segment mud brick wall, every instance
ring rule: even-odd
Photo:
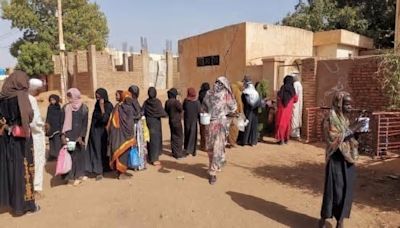
[[[142,88],[142,74],[141,70],[136,70],[135,67],[133,72],[115,71],[112,66],[112,61],[109,55],[101,52],[97,52],[96,57],[97,81],[97,86],[107,89],[110,94],[114,94],[118,90],[127,90],[130,85],[135,84]],[[135,62],[133,62],[133,65],[137,65],[139,61],[134,58]]]

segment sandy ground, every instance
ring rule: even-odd
[[[67,187],[57,176],[53,178],[55,163],[49,163],[46,168],[44,198],[39,200],[42,209],[38,214],[15,218],[7,213],[0,214],[0,227],[151,227],[315,227],[320,209],[324,170],[324,153],[321,147],[292,142],[289,146],[279,146],[266,142],[253,147],[235,148],[228,150],[228,164],[220,175],[215,187],[208,184],[206,172],[208,160],[206,154],[201,151],[197,157],[189,157],[178,162],[169,156],[169,141],[164,141],[165,153],[161,158],[163,168],[150,167],[145,171],[133,173],[134,177],[129,180],[116,180],[110,175],[102,181],[97,182],[91,179],[77,187]],[[400,158],[383,161],[373,161],[364,157],[358,168],[359,175],[351,219],[346,222],[347,227],[400,227],[400,181],[387,176],[400,174]],[[164,139],[169,138],[166,121],[164,121]]]
[[[265,138],[266,142],[253,147],[240,147],[227,150],[228,163],[219,177],[215,187],[208,184],[206,170],[208,163],[207,155],[201,151],[197,157],[189,157],[185,160],[177,161],[170,157],[169,135],[167,121],[163,119],[164,145],[164,154],[161,158],[163,168],[149,167],[147,171],[133,172],[134,176],[131,180],[115,180],[111,174],[100,182],[90,179],[77,187],[67,187],[58,177],[54,177],[55,163],[47,163],[44,183],[44,198],[37,201],[43,209],[37,214],[14,218],[8,213],[0,213],[0,227],[27,227],[31,228],[56,227],[128,227],[205,227],[209,228],[218,227],[316,227],[322,198],[324,171],[324,151],[321,145],[310,145],[294,142],[286,146],[279,146],[272,144],[273,139]],[[358,176],[355,197],[351,219],[346,221],[346,227],[400,227],[400,181],[395,177],[400,175],[400,158],[382,161],[364,157],[358,166]]]

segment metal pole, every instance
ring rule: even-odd
[[[59,42],[59,46],[60,52],[59,57],[60,55],[61,69],[61,74],[60,78],[61,88],[61,94],[62,100],[65,104],[66,100],[66,94],[67,82],[66,84],[67,78],[67,72],[65,60],[65,55],[64,50],[65,52],[65,47],[63,33],[62,11],[62,5],[61,0],[57,0],[58,10],[57,9],[58,22]]]

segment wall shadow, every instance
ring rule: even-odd
[[[168,169],[169,170],[175,170],[180,171],[194,175],[204,179],[208,179],[207,169],[206,165],[200,163],[191,165],[189,164],[182,164],[177,162],[169,161],[165,160],[161,162],[162,166],[159,170],[159,172],[164,173],[169,173]]]
[[[395,210],[400,211],[400,204],[398,199],[400,199],[400,180],[392,179],[388,177],[391,174],[384,170],[387,170],[394,166],[400,167],[400,159],[396,159],[392,161],[370,167],[357,167],[357,177],[354,192],[354,202],[364,205],[371,206],[386,211],[391,211]],[[252,169],[253,175],[263,178],[272,179],[285,185],[304,190],[309,191],[313,194],[322,195],[323,193],[325,170],[325,164],[300,162],[295,166],[283,166],[267,165]]]
[[[247,210],[251,210],[256,212],[277,222],[290,227],[297,227],[302,228],[317,227],[319,220],[310,216],[290,210],[286,207],[276,203],[264,200],[264,199],[249,195],[241,193],[229,191],[227,193],[236,204]]]

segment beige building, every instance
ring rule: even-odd
[[[175,86],[182,88],[192,87],[199,88],[202,82],[212,83],[218,76],[225,75],[232,81],[241,80],[244,75],[251,75],[254,81],[264,79],[268,81],[271,93],[278,90],[285,75],[292,72],[300,72],[301,59],[315,56],[329,58],[348,58],[354,56],[358,56],[360,51],[373,49],[373,40],[345,30],[338,30],[316,33],[293,27],[244,22],[180,40],[178,44],[179,52],[179,67],[180,77],[178,82],[175,81]]]

